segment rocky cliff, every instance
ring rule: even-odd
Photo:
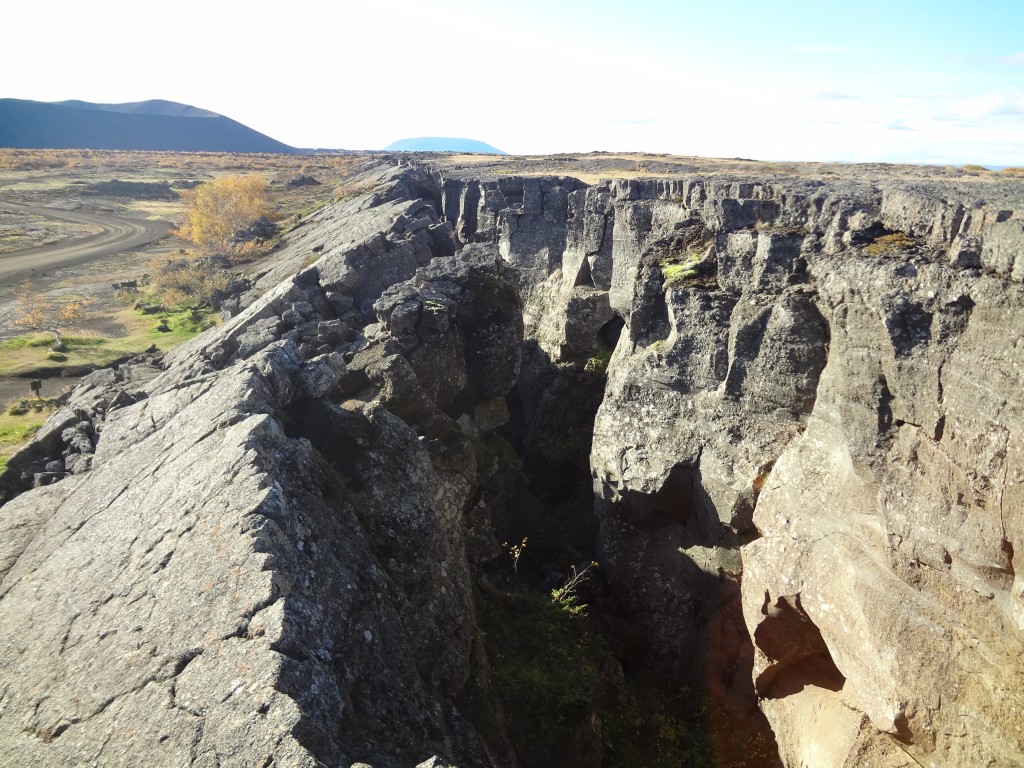
[[[638,765],[646,731],[615,741],[641,721],[626,705],[633,679],[658,676],[661,689],[710,696],[719,764],[766,764],[766,755],[733,756],[727,743],[766,715],[785,766],[1014,765],[1024,759],[1022,659],[1024,588],[1013,561],[1024,542],[1020,347],[1024,342],[1024,210],[1018,185],[898,177],[702,174],[586,184],[572,176],[488,175],[443,165],[399,168],[383,163],[362,181],[372,192],[321,210],[295,230],[234,318],[162,359],[142,360],[88,377],[30,445],[10,461],[0,524],[0,757],[3,764],[411,766],[437,754],[459,766]],[[592,619],[605,639],[585,691],[550,695],[573,712],[553,733],[565,752],[544,757],[518,726],[511,641],[533,632],[493,616],[541,616],[516,589],[505,537],[532,536],[529,552],[562,534],[579,502],[594,512],[600,577],[591,584]],[[592,484],[572,479],[578,450],[588,454]],[[585,531],[557,557],[588,556]],[[567,647],[598,647],[576,629]],[[541,586],[564,579],[537,569]]]

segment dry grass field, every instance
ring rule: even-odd
[[[232,255],[234,263],[220,275],[212,275],[209,266],[193,266],[207,253],[173,234],[138,249],[33,273],[26,283],[0,286],[0,429],[0,457],[45,419],[45,413],[7,414],[7,408],[28,394],[31,378],[43,378],[43,395],[57,395],[85,372],[140,353],[154,345],[162,352],[193,336],[216,319],[216,313],[202,304],[210,282],[231,283],[231,272],[258,268],[258,260],[275,244],[271,242]],[[178,227],[184,222],[185,204],[180,194],[198,184],[232,174],[261,174],[267,181],[269,214],[284,227],[323,205],[348,194],[346,180],[367,163],[365,156],[343,155],[298,156],[245,154],[0,149],[0,260],[30,248],[67,243],[96,234],[98,227],[2,209],[4,203],[126,218],[167,221]],[[14,294],[28,288],[51,308],[78,301],[85,304],[81,319],[63,331],[68,349],[52,352],[53,335],[24,326],[25,309]],[[112,284],[136,280],[140,291],[117,291]],[[139,305],[162,305],[163,311],[146,314],[134,308]],[[288,184],[301,176],[313,177],[319,184]],[[149,194],[154,184],[171,193]]]

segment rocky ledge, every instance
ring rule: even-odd
[[[235,317],[161,359],[143,359],[88,377],[2,477],[0,549],[0,763],[16,765],[317,766],[544,765],[516,736],[480,626],[481,594],[515,605],[492,576],[522,507],[507,478],[551,470],[551,427],[589,447],[606,629],[612,651],[596,701],[635,668],[709,694],[735,724],[766,715],[787,766],[1014,765],[1024,760],[1024,586],[1013,556],[1024,548],[1022,421],[1024,311],[1024,212],[1019,185],[891,178],[744,177],[741,172],[585,183],[572,176],[475,175],[435,160],[422,167],[377,166],[362,180],[368,194],[322,209],[295,230]],[[607,747],[612,727],[593,709],[585,730],[564,733],[572,765],[634,765]],[[494,434],[514,438],[519,457],[484,450]]]

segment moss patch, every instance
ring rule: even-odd
[[[588,359],[584,367],[586,373],[602,377],[606,377],[609,364],[614,350],[608,350]]]
[[[877,237],[874,241],[867,245],[864,250],[869,254],[875,256],[881,255],[887,253],[898,253],[916,250],[920,245],[919,241],[911,236],[901,232],[897,232]]]
[[[664,290],[700,276],[700,267],[703,256],[701,250],[692,250],[679,257],[674,257],[660,261]]]

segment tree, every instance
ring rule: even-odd
[[[26,283],[15,290],[15,297],[18,303],[18,313],[14,321],[15,325],[28,330],[52,333],[56,339],[51,349],[58,352],[66,351],[62,335],[64,331],[78,325],[84,317],[85,309],[89,304],[88,300],[69,301],[60,303],[55,302],[46,296],[34,290]]]
[[[267,182],[264,176],[257,174],[231,174],[202,184],[194,189],[183,191],[182,197],[186,204],[186,221],[178,231],[179,235],[191,241],[202,248],[223,253],[231,249],[231,241],[235,233],[267,213],[269,208],[266,192]]]

